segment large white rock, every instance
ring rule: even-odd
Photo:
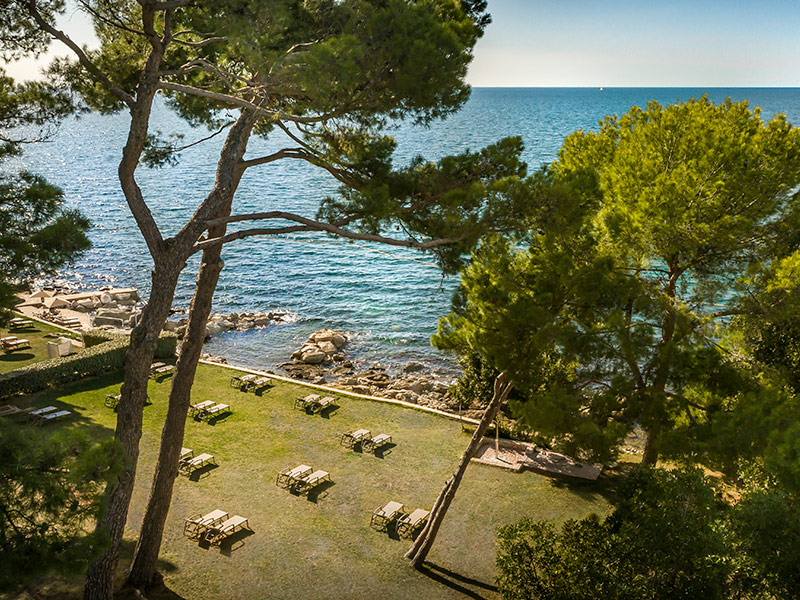
[[[320,364],[325,361],[326,357],[326,353],[319,351],[310,351],[303,354],[301,359],[303,363],[310,364]]]
[[[115,302],[114,298],[107,292],[105,292],[100,295],[100,302],[104,305],[111,304]]]
[[[217,321],[210,321],[207,325],[207,335],[212,336],[212,337],[218,335],[224,331],[225,331],[224,327]]]
[[[346,344],[346,339],[343,335],[338,333],[334,333],[331,337],[330,341],[337,349],[341,348]]]
[[[321,351],[327,354],[332,354],[336,352],[337,348],[332,342],[328,341],[320,341],[317,345]]]
[[[311,339],[318,343],[320,342],[331,341],[334,335],[334,332],[327,330],[323,330],[312,334]]]

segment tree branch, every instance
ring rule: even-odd
[[[99,69],[88,57],[85,53],[71,38],[61,31],[56,29],[44,20],[36,5],[36,0],[27,0],[27,8],[29,13],[41,29],[60,41],[72,50],[78,58],[79,62],[93,77],[113,94],[130,108],[134,108],[135,102],[133,97],[120,87],[111,81],[108,76]]]
[[[398,240],[380,235],[357,232],[344,229],[340,225],[345,225],[350,221],[342,221],[337,224],[332,224],[314,220],[292,213],[281,211],[270,211],[270,212],[239,215],[206,221],[206,226],[211,227],[216,225],[249,220],[257,220],[276,219],[292,221],[299,223],[304,227],[292,229],[292,231],[323,231],[349,239],[378,242],[388,245],[421,249],[430,249],[460,241],[464,237],[434,239],[423,242],[412,239],[404,240]],[[276,228],[255,228],[240,231],[216,238],[202,240],[194,246],[193,254],[210,246],[228,243],[235,240],[258,235],[273,235],[277,233],[288,233],[290,228],[284,228],[280,231]]]

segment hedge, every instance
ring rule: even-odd
[[[92,330],[84,334],[85,348],[72,355],[43,361],[0,375],[0,399],[6,399],[14,396],[31,394],[53,386],[57,386],[104,373],[122,369],[129,340],[128,335],[112,334],[99,330]],[[159,338],[155,353],[156,358],[175,358],[178,337],[173,332],[163,332]]]

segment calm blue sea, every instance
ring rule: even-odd
[[[285,309],[297,315],[293,323],[256,330],[223,334],[208,343],[208,352],[226,357],[233,363],[265,369],[285,360],[311,331],[324,327],[340,328],[354,335],[352,350],[356,358],[377,360],[390,367],[411,360],[426,360],[445,372],[451,372],[452,362],[429,346],[439,316],[447,312],[456,279],[444,278],[422,253],[364,244],[343,243],[324,236],[306,236],[300,239],[251,238],[225,246],[225,267],[216,296],[215,309],[220,312]],[[625,113],[629,107],[655,100],[663,104],[707,94],[713,101],[747,99],[751,106],[760,106],[765,119],[784,111],[792,123],[800,124],[800,89],[693,89],[477,88],[461,111],[427,129],[402,124],[393,134],[398,144],[395,162],[400,166],[419,154],[431,159],[468,149],[477,149],[504,136],[521,135],[526,146],[525,158],[532,170],[553,160],[565,136],[577,129],[594,130],[605,115]],[[116,171],[128,124],[125,114],[114,116],[90,115],[65,123],[50,143],[29,146],[24,156],[6,168],[25,167],[42,174],[65,191],[69,204],[79,208],[92,220],[92,248],[77,263],[64,270],[60,279],[76,288],[95,288],[102,285],[136,286],[147,296],[152,263],[120,191]],[[165,236],[177,231],[212,186],[221,139],[214,139],[186,152],[178,166],[138,172],[142,189]],[[248,171],[236,196],[235,212],[286,209],[314,217],[320,199],[334,192],[338,184],[326,173],[295,161],[286,160]],[[185,133],[187,142],[205,136],[207,132],[189,129],[162,105],[154,113],[153,130]],[[187,306],[192,293],[196,262],[187,267],[177,292],[176,306]],[[255,156],[282,147],[282,139],[253,140],[248,155]]]

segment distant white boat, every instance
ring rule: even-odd
[[[601,91],[604,91],[604,89],[605,88],[601,87],[600,86],[599,91],[603,92]]]

